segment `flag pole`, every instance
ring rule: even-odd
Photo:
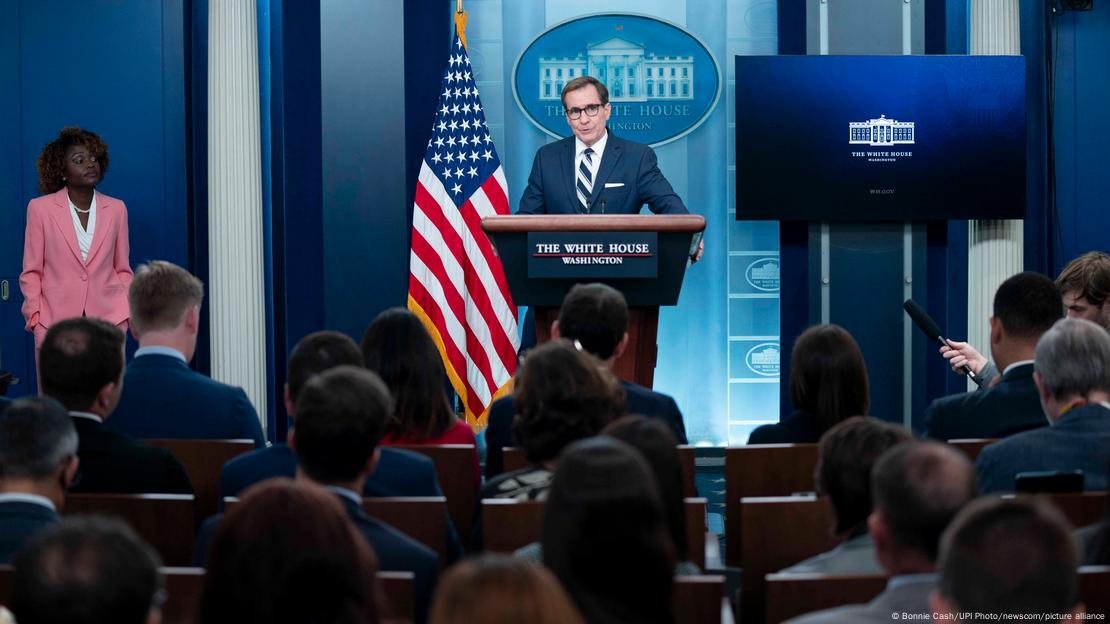
[[[467,23],[467,13],[462,6],[462,0],[456,0],[456,11],[454,17],[457,35],[464,48],[467,46],[465,31]]]

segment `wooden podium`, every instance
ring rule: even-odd
[[[699,215],[509,215],[488,217],[482,220],[482,228],[492,240],[502,263],[514,304],[532,306],[535,311],[537,342],[550,340],[550,329],[567,292],[577,283],[600,282],[613,286],[624,294],[629,306],[629,345],[615,366],[616,376],[652,388],[656,360],[659,307],[677,304],[694,234],[704,231],[706,219]],[[570,247],[590,250],[633,249],[634,253],[571,253]],[[575,258],[574,263],[567,263],[566,258]],[[550,251],[561,244],[559,252]]]

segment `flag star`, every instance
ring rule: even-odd
[[[448,140],[446,142],[448,146],[453,147],[456,145],[456,140],[454,136],[449,136]]]
[[[448,125],[448,126],[452,132],[458,129],[458,122],[453,120]]]
[[[468,172],[469,177],[476,177],[478,172],[477,172],[476,168],[472,167],[471,167]]]
[[[452,170],[450,168],[446,168],[448,169],[445,169],[444,174],[443,174],[445,178],[450,178],[453,174]],[[447,155],[450,156],[450,154]]]
[[[460,39],[456,37],[456,41],[455,39],[456,45],[460,48],[462,48],[462,44],[461,39]]]
[[[461,109],[463,113],[465,113],[469,114],[471,111],[471,105],[468,103],[463,105]]]
[[[461,135],[459,139],[459,145],[465,148],[468,142],[468,138],[464,135]]]
[[[464,130],[469,130],[471,125],[469,120],[464,118],[463,123],[462,121],[461,128]]]
[[[434,164],[439,164],[442,159],[439,153],[434,153],[432,160]]]
[[[446,115],[449,111],[450,110],[446,104],[444,104],[439,111],[441,115]]]
[[[448,82],[454,82],[456,74],[453,72],[448,72],[445,77],[445,78]]]
[[[464,72],[462,75],[464,80],[468,82],[471,80],[471,73],[469,72]]]
[[[483,158],[487,161],[491,160],[492,158],[492,154],[490,150],[485,150],[483,154]]]
[[[460,107],[456,104],[452,106],[451,110],[452,114],[458,114],[460,111]]]
[[[436,138],[435,143],[436,147],[438,148],[442,148],[444,144],[444,140],[443,140],[442,136]]]
[[[437,125],[437,127],[441,132],[446,130],[447,126],[446,122],[445,122],[441,120]]]
[[[487,144],[492,142],[492,140],[489,134],[487,133],[485,136],[484,140]]]
[[[463,96],[462,90],[458,88],[457,87],[454,91],[454,98],[458,98]]]
[[[447,151],[446,154],[446,162],[449,163],[453,162],[455,158],[453,153],[451,151]]]
[[[461,185],[460,185],[456,183],[452,188],[452,193],[453,191],[456,195],[457,194],[461,193]]]
[[[472,151],[470,155],[470,159],[472,162],[477,160],[479,157],[478,153],[476,151]]]
[[[445,90],[443,94],[441,94],[441,97],[445,98],[449,98],[451,95],[451,90],[447,88],[445,88]]]
[[[480,102],[475,102],[473,105],[473,111],[476,113],[480,112],[482,109]]]
[[[480,144],[481,142],[481,138],[477,135],[476,135],[472,138],[471,143],[476,146]],[[475,129],[477,129],[477,123],[475,123]]]
[[[470,61],[468,56],[463,56],[463,62],[465,62],[467,66],[470,66]]]
[[[458,168],[455,173],[456,177],[461,178],[464,174],[464,172],[462,168]]]

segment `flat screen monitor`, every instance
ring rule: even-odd
[[[840,221],[1024,218],[1026,205],[1025,59],[1018,56],[736,56],[735,61],[736,219]]]

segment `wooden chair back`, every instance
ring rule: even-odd
[[[219,476],[224,464],[238,455],[255,450],[253,440],[244,439],[201,440],[197,439],[146,439],[144,443],[169,450],[183,466],[192,484],[196,499],[197,511],[201,520],[217,512],[220,493]]]
[[[195,567],[162,567],[161,571],[165,580],[166,601],[162,607],[162,624],[194,624],[197,620],[204,580],[204,569]]]
[[[197,530],[194,495],[177,494],[67,494],[63,515],[88,514],[100,514],[122,518],[147,542],[161,555],[164,564],[170,566],[188,566],[191,562],[193,545]]]
[[[687,553],[688,559],[704,570],[705,566],[707,523],[707,499],[687,497],[684,501],[684,506]]]
[[[884,590],[887,579],[886,575],[855,575],[833,576],[821,574],[768,574],[766,578],[766,623],[778,623],[805,613],[852,604],[867,603]]]
[[[462,540],[470,540],[474,517],[477,510],[478,492],[479,485],[475,480],[474,456],[475,450],[473,445],[449,444],[451,445],[399,445],[395,447],[423,454],[433,460],[440,485],[447,500],[448,512]]]
[[[435,551],[439,555],[441,566],[447,562],[447,540],[446,515],[447,501],[445,497],[383,497],[381,498],[363,498],[363,510],[370,516],[388,524]]]
[[[697,497],[696,478],[696,448],[691,445],[678,445],[678,452],[683,481],[683,497]],[[503,447],[503,458],[504,472],[509,472],[527,467],[528,463],[523,449],[519,447]]]
[[[965,439],[957,439],[949,440],[947,443],[952,446],[963,452],[972,463],[976,461],[983,448],[988,445],[998,441],[998,439],[992,438],[967,438]]]
[[[743,570],[742,583],[742,621],[764,621],[765,576],[835,547],[838,542],[830,533],[832,510],[827,499],[810,496],[741,498],[740,506],[743,524],[740,566]]]
[[[485,551],[504,553],[510,553],[528,544],[540,541],[542,534],[544,507],[544,501],[519,501],[508,499],[483,499],[481,503],[482,523],[482,544]]]
[[[676,624],[718,624],[722,621],[722,615],[724,592],[724,577],[717,575],[701,575],[697,576],[675,576],[673,591],[673,603],[674,619]]]
[[[1087,614],[1110,614],[1110,566],[1104,565],[1100,566],[1080,566],[1079,589],[1079,601],[1085,605]]]
[[[415,618],[415,601],[414,576],[413,572],[388,571],[378,571],[377,578],[382,588],[386,601],[383,619],[391,624],[404,624],[413,622]]]
[[[1048,494],[1041,494],[1033,495],[1046,498],[1058,508],[1075,528],[1083,527],[1101,522],[1106,518],[1109,501],[1106,491]]]
[[[753,445],[727,448],[725,453],[726,557],[727,565],[740,566],[742,535],[740,500],[747,497],[789,496],[796,493],[815,491],[814,472],[817,462],[817,444],[773,444],[769,445]]]

